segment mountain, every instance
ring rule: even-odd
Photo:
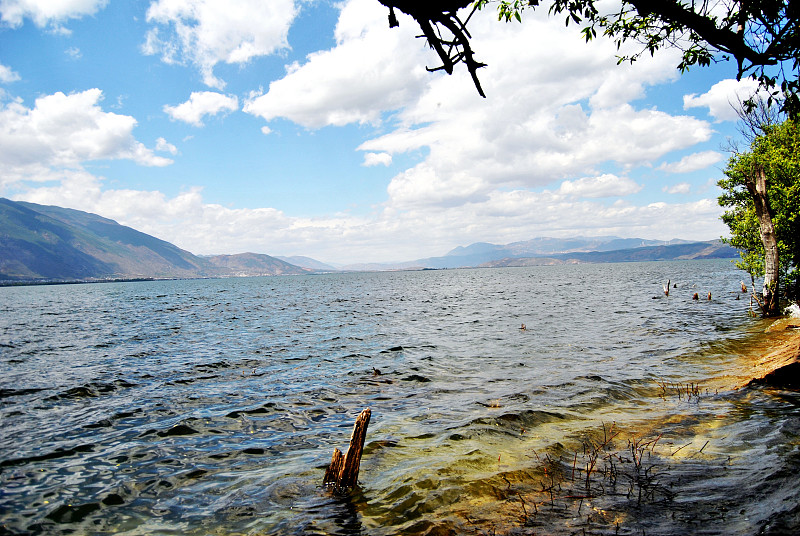
[[[656,240],[650,240],[638,238],[622,238],[610,236],[611,237],[579,237],[564,239],[545,237],[536,238],[528,241],[511,243],[503,247],[509,251],[513,252],[515,257],[526,257],[577,252],[612,251],[645,247],[654,246],[684,244],[690,242],[685,240],[673,239],[667,242]]]
[[[696,242],[674,239],[667,242],[637,238],[626,239],[617,237],[578,237],[566,239],[543,237],[502,245],[481,242],[456,247],[443,256],[425,258],[414,261],[405,262],[344,266],[341,270],[393,270],[429,268],[441,269],[476,267],[523,266],[585,262],[621,262],[655,260],[675,260],[701,258],[731,258],[739,256],[736,250],[717,241]]]
[[[182,277],[195,275],[202,270],[203,262],[191,254],[171,244],[99,216],[75,210],[0,199],[0,279],[74,279],[120,277]]]
[[[0,197],[0,280],[75,280],[121,278],[178,278],[250,275],[300,274],[308,271],[266,255],[244,254],[235,259],[196,256],[169,243],[97,215],[71,209],[12,201]]]
[[[275,258],[297,266],[319,272],[331,272],[339,270],[336,267],[316,260],[312,258],[304,256],[293,256],[289,257],[277,256]]]
[[[477,243],[464,247],[455,248],[442,257],[423,259],[424,263],[430,267],[449,268],[469,265],[476,266],[503,259],[516,258],[548,257],[577,252],[602,252],[661,245],[666,245],[663,241],[648,240],[636,238],[626,239],[615,237],[577,237],[565,239],[546,237],[541,237],[530,240],[517,242],[504,245],[498,245],[486,243]],[[673,245],[687,242],[682,240],[671,240],[668,244]]]
[[[411,267],[428,268],[465,268],[479,266],[491,266],[503,260],[507,266],[513,264],[510,259],[553,258],[556,263],[566,254],[579,253],[605,252],[663,246],[669,246],[694,243],[687,240],[674,239],[667,242],[660,240],[649,240],[641,238],[620,238],[615,236],[595,237],[589,238],[580,236],[572,238],[556,238],[544,237],[502,245],[485,242],[477,242],[468,246],[460,246],[451,250],[441,257],[430,257],[409,262],[378,265],[371,265],[372,269],[392,270],[407,269]],[[610,262],[604,261],[582,260],[579,262]],[[351,269],[356,268],[349,266],[342,269]],[[700,242],[707,245],[709,242]],[[536,261],[540,264],[544,261]]]
[[[546,257],[506,258],[485,263],[481,267],[501,267],[543,265],[547,264],[633,262],[677,260],[693,260],[723,258],[737,258],[738,254],[736,249],[724,244],[718,240],[705,242],[687,242],[679,244],[641,247],[608,251],[575,252]]]
[[[197,256],[172,244],[100,216],[72,209],[0,199],[0,281],[85,280],[148,278],[185,278],[278,275],[337,271],[334,267],[307,257],[276,257],[253,253],[231,255]],[[363,271],[400,270],[475,267],[526,266],[571,263],[621,262],[736,257],[736,250],[717,241],[691,242],[683,240],[659,241],[610,237],[579,237],[564,239],[543,237],[502,245],[481,242],[455,248],[443,256],[405,262],[350,265],[338,270]]]
[[[220,273],[227,275],[238,276],[255,276],[295,274],[308,273],[308,270],[286,262],[278,258],[263,254],[249,253],[231,255],[218,255],[205,258],[209,263],[218,269]]]
[[[407,262],[379,263],[362,263],[340,266],[339,271],[349,271],[353,272],[362,271],[387,271],[410,270],[419,270],[430,267],[418,261],[411,261]]]

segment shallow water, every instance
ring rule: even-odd
[[[407,272],[0,288],[0,533],[247,534],[673,534],[790,534],[800,527],[798,395],[788,391],[709,388],[722,371],[748,360],[747,349],[766,324],[747,315],[748,299],[736,300],[741,276],[728,261],[683,262]],[[356,414],[366,406],[373,410],[357,492],[347,498],[334,497],[319,486],[334,446],[345,449]],[[660,290],[668,278],[677,285],[666,298]],[[694,291],[714,299],[691,300]]]

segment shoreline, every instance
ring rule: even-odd
[[[737,391],[750,387],[763,387],[800,389],[800,318],[786,316],[775,319],[759,319],[762,327],[752,330],[747,337],[734,343],[734,347],[716,355],[724,360],[713,366],[715,370],[703,378],[695,378],[704,388],[713,391]]]
[[[744,384],[736,387],[765,386],[784,388],[800,388],[800,318],[794,317],[783,317],[773,321],[765,331],[766,338],[773,349],[752,364],[750,372],[751,379]]]

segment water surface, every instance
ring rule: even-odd
[[[624,534],[787,534],[800,527],[797,393],[759,389],[721,390],[713,378],[751,358],[746,350],[767,326],[747,314],[749,302],[738,290],[741,276],[728,260],[354,274],[0,288],[0,533],[233,534]],[[373,409],[358,490],[347,499],[331,495],[319,485],[334,446],[345,449],[356,414],[365,407]],[[666,298],[660,288],[669,278],[676,286]]]

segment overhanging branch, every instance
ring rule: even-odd
[[[381,4],[389,8],[389,23],[391,28],[398,25],[394,10],[399,10],[411,16],[419,25],[430,47],[435,50],[442,63],[440,67],[428,68],[429,71],[443,70],[449,74],[453,73],[455,64],[464,62],[479,94],[485,98],[485,94],[478,78],[476,70],[487,65],[474,59],[474,53],[469,44],[470,35],[466,29],[465,23],[461,21],[457,14],[458,10],[469,7],[473,0],[443,0],[436,2],[420,2],[416,0],[379,0]],[[442,28],[452,35],[452,39],[447,39],[442,36]]]

